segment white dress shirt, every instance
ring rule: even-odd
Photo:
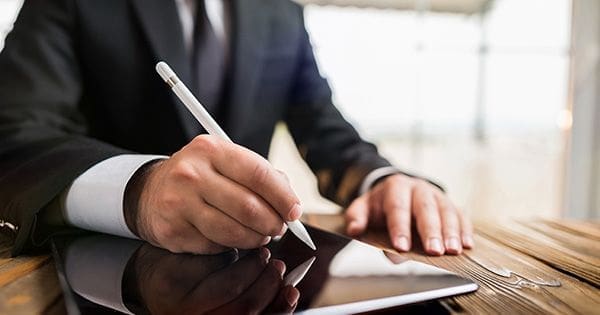
[[[69,224],[85,229],[131,238],[137,238],[126,225],[123,209],[123,202],[125,189],[129,180],[140,167],[153,160],[169,158],[167,156],[134,154],[125,154],[112,157],[98,163],[77,177],[63,195],[62,215]],[[222,0],[204,0],[208,18],[225,52],[228,51],[227,37],[229,33],[229,17],[226,13]],[[175,0],[183,32],[183,36],[187,51],[191,53],[193,42],[194,19],[196,10],[196,0]],[[376,180],[384,176],[400,172],[392,166],[375,170],[366,177],[361,186],[359,192],[361,194],[367,191]]]

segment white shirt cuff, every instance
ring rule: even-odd
[[[383,177],[395,174],[402,173],[398,168],[391,166],[386,167],[378,168],[372,171],[366,176],[361,185],[359,189],[359,196],[367,192],[377,180]]]
[[[63,215],[67,222],[72,225],[80,228],[130,238],[137,238],[126,225],[123,209],[124,194],[128,182],[135,172],[143,165],[153,160],[169,158],[165,156],[153,155],[124,154],[112,157],[98,163],[90,168],[74,180],[72,184],[67,190],[62,209]]]

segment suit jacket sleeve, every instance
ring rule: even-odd
[[[16,226],[16,240],[13,254],[18,253],[30,244],[38,212],[45,207],[66,188],[77,176],[96,163],[109,157],[127,152],[116,147],[86,137],[86,122],[78,108],[83,88],[77,57],[77,22],[74,16],[74,2],[67,0],[48,1],[28,0],[24,4],[13,30],[7,37],[5,49],[0,53],[0,219]]]
[[[286,122],[301,154],[317,177],[319,189],[322,195],[344,206],[349,204],[356,196],[363,179],[373,170],[382,167],[390,166],[390,163],[379,155],[375,146],[361,139],[358,133],[343,117],[333,104],[331,98],[331,91],[327,82],[319,73],[308,35],[303,27],[302,12],[300,8],[298,13],[302,22],[302,33],[299,45],[299,58],[297,62],[295,82],[291,90],[290,101],[286,115]]]

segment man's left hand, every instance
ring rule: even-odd
[[[390,239],[394,248],[402,252],[409,251],[412,243],[411,224],[413,218],[426,253],[431,255],[460,254],[464,248],[469,248],[473,246],[472,226],[470,220],[464,216],[460,209],[454,206],[446,194],[437,187],[424,180],[407,176],[402,174],[395,174],[387,177],[373,187],[367,192],[353,201],[346,211],[347,233],[353,237],[362,234],[368,226],[377,227],[387,227]]]

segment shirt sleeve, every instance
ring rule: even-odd
[[[169,158],[167,156],[153,155],[123,154],[106,159],[96,164],[76,178],[63,196],[62,213],[67,223],[80,228],[130,238],[137,238],[126,225],[123,209],[124,194],[128,182],[133,175],[140,167],[153,160]]]

